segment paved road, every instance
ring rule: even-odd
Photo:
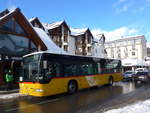
[[[8,101],[1,103],[0,104],[0,113],[84,113],[84,111],[89,111],[96,107],[103,105],[106,103],[105,106],[106,108],[110,100],[120,97],[123,95],[130,94],[130,93],[138,91],[140,89],[146,90],[145,86],[146,87],[150,87],[144,84],[135,84],[131,82],[120,82],[118,83],[117,83],[112,86],[104,86],[102,87],[89,89],[80,91],[73,95],[60,95],[42,98],[36,98],[30,97],[26,99],[22,100]],[[114,104],[112,103],[111,103],[112,105]]]

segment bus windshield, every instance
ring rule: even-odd
[[[28,56],[23,58],[23,81],[35,81],[35,82],[39,81],[40,73],[40,67],[39,69],[40,63],[40,59],[41,55],[39,53],[38,55],[34,55]]]

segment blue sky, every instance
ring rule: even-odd
[[[24,14],[28,19],[37,16],[42,22],[51,23],[56,21],[65,20],[71,27],[78,28],[89,27],[94,34],[95,35],[99,33],[104,33],[107,39],[112,38],[116,38],[122,36],[144,35],[149,42],[150,40],[150,13],[149,15],[150,9],[150,0],[0,0],[0,11],[2,11],[7,8],[12,9],[19,7]]]

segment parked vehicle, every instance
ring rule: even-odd
[[[146,68],[137,68],[136,70],[135,68],[135,73],[139,72],[148,71],[148,69]]]
[[[150,80],[150,75],[148,71],[139,71],[141,72],[137,72],[134,77],[134,81],[137,82],[138,81],[145,82],[149,82]]]
[[[123,74],[124,80],[132,80],[135,74],[135,72],[130,70],[131,71],[127,71]]]

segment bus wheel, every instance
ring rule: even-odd
[[[113,78],[111,75],[109,78],[109,82],[108,83],[109,85],[113,85],[113,81],[114,83]]]
[[[78,88],[77,83],[76,81],[70,81],[68,85],[68,93],[71,94],[75,93],[76,92]]]

